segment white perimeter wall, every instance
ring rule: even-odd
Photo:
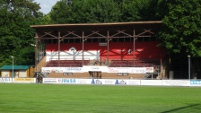
[[[82,79],[66,78],[44,78],[43,81],[44,84],[89,84],[87,85],[91,84],[108,85],[134,85],[151,86],[201,86],[201,80],[169,80],[145,80],[129,79]]]
[[[199,86],[200,88],[201,84],[201,80],[146,80],[128,79],[84,79],[66,78],[43,78],[43,83],[46,84],[73,84],[94,85],[98,84],[101,85],[126,85],[149,86],[194,86],[192,87]],[[36,80],[36,78],[0,78],[0,83],[37,83]]]

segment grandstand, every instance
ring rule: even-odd
[[[35,42],[36,46],[35,59],[35,71],[38,76],[44,77],[59,78],[104,78],[108,79],[113,78],[142,79],[146,78],[148,73],[156,74],[162,76],[160,69],[163,67],[163,60],[165,57],[165,49],[158,47],[159,42],[156,34],[160,29],[162,25],[162,21],[144,21],[142,22],[128,22],[106,23],[97,23],[75,24],[64,24],[42,25],[32,25],[31,27],[36,30]]]

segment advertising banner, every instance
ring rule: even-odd
[[[91,84],[91,79],[76,79],[76,83],[79,84]]]
[[[49,84],[56,84],[61,83],[61,78],[43,78],[43,83],[46,84],[46,83]]]
[[[162,85],[165,86],[190,86],[189,81],[190,80],[161,80],[163,81]]]
[[[59,73],[82,73],[83,71],[82,72],[82,67],[42,67],[42,72],[45,73],[52,73],[50,72]]]
[[[12,78],[0,78],[0,83],[11,83],[12,82]]]
[[[126,79],[91,79],[91,84],[96,84],[111,85],[140,85],[140,80],[136,80]]]
[[[83,72],[95,71],[108,72],[108,67],[106,66],[83,66]]]
[[[142,74],[149,73],[153,73],[154,71],[153,67],[109,67],[109,69],[108,73],[131,73]]]
[[[201,86],[201,80],[190,80],[190,86]]]
[[[61,78],[59,82],[58,80],[59,83],[64,84],[77,84],[77,79],[71,78],[62,78],[62,80]]]
[[[34,78],[13,78],[13,83],[36,83],[36,79]]]
[[[91,84],[100,84],[107,85],[105,84],[110,85],[115,85],[115,81],[117,80],[113,79],[91,79]]]

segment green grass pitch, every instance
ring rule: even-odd
[[[129,86],[91,85],[64,85],[42,84],[0,84],[0,113],[201,113],[201,87],[173,87],[151,86]]]

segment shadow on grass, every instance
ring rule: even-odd
[[[200,113],[201,111],[201,105],[199,104],[194,104],[190,105],[182,107],[176,108],[169,110],[161,112],[162,113],[174,113],[178,112],[187,113],[198,113],[199,112]]]

